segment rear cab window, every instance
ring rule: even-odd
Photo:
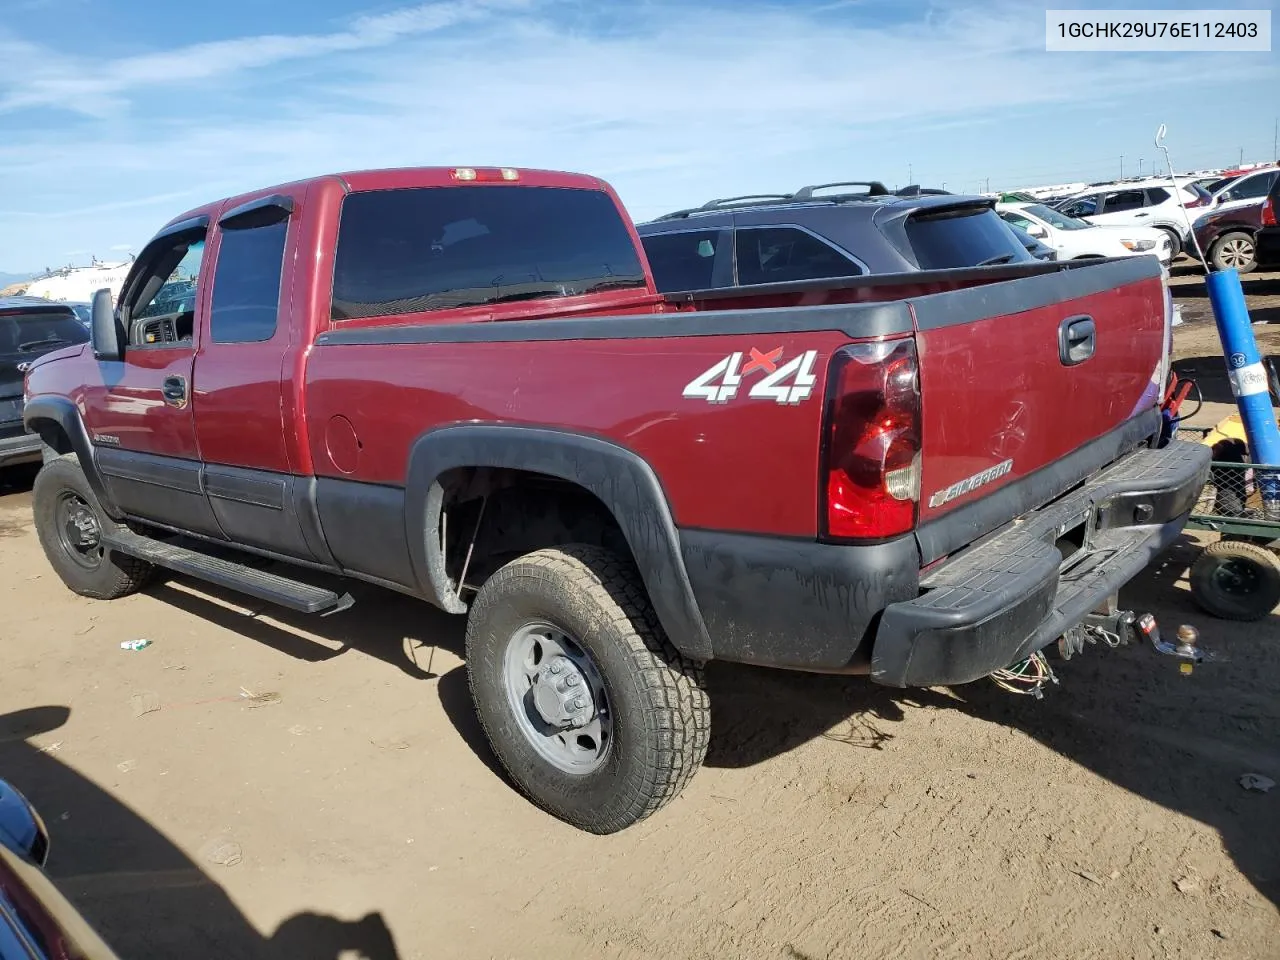
[[[1016,262],[1031,262],[1035,260],[995,212],[985,206],[931,212],[927,210],[911,215],[905,222],[905,232],[916,262],[922,270],[953,269]]]
[[[646,288],[647,278],[624,220],[608,193],[589,189],[491,184],[483,185],[391,189],[352,193],[343,202],[335,260],[331,317],[338,321],[578,295],[623,288]]]

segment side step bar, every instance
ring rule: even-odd
[[[350,608],[355,602],[349,593],[338,594],[333,591],[299,582],[282,576],[141,535],[126,528],[103,530],[102,541],[107,548],[240,593],[303,613],[328,615]]]

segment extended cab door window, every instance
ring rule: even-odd
[[[764,227],[743,227],[736,229],[735,247],[739,285],[747,285],[854,276],[866,273],[865,268],[842,251],[805,230],[794,226]]]
[[[243,343],[268,341],[275,335],[278,321],[282,267],[288,227],[287,211],[271,214],[267,223],[223,224],[215,269],[210,318],[210,336],[214,343]]]
[[[646,289],[647,279],[630,232],[612,198],[600,190],[489,184],[483,185],[381,190],[349,194],[343,201],[335,259],[331,318],[338,321],[569,296],[623,288]]]

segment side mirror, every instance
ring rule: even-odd
[[[1038,239],[1045,239],[1048,235],[1047,231],[1045,228],[1038,226],[1031,226],[1028,230],[1029,235]]]
[[[91,318],[91,340],[95,356],[101,360],[120,360],[122,355],[122,332],[118,323],[110,290],[105,288],[97,291],[93,296]]]
[[[21,793],[4,781],[0,779],[0,844],[32,864],[43,867],[47,857],[49,846],[49,837],[43,822],[32,806]]]

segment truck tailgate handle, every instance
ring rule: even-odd
[[[1094,355],[1096,344],[1096,327],[1093,318],[1086,316],[1075,316],[1064,319],[1059,328],[1059,341],[1060,359],[1063,364],[1068,366],[1080,364]]]

